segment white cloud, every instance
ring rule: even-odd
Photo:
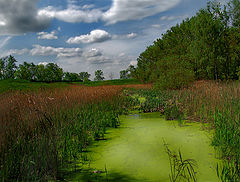
[[[38,39],[45,39],[49,40],[54,39],[58,39],[58,36],[56,34],[58,33],[55,31],[53,31],[49,33],[47,32],[41,32],[37,33],[38,37]]]
[[[38,15],[43,17],[47,17],[52,19],[55,18],[62,21],[72,23],[80,22],[84,22],[88,23],[97,22],[100,20],[107,22],[107,24],[114,24],[121,21],[136,20],[140,20],[146,17],[152,16],[156,14],[160,13],[172,8],[178,4],[182,0],[123,0],[112,0],[112,6],[105,13],[101,10],[96,8],[94,10],[94,5],[90,4],[87,4],[83,6],[78,6],[75,0],[68,0],[68,7],[65,9],[57,9],[51,6],[46,7],[38,11]]]
[[[137,34],[135,33],[129,33],[131,34],[127,34],[127,38],[131,39],[137,37]]]
[[[59,10],[53,7],[49,6],[47,7],[42,9],[38,11],[38,15],[40,16],[44,16],[48,17],[52,19],[55,18],[62,21],[70,23],[84,22],[89,23],[96,22],[101,18],[102,14],[102,13],[100,10],[96,9],[89,10],[89,9],[80,9],[82,7],[74,6],[69,6],[67,9],[63,10]]]
[[[130,63],[130,65],[136,66],[138,62],[136,60],[132,60]]]
[[[113,3],[111,7],[107,12],[103,13],[103,20],[107,22],[109,24],[113,24],[122,21],[135,20],[139,20],[149,16],[151,16],[161,12],[163,12],[177,5],[181,0],[131,0],[113,0]]]
[[[111,35],[107,32],[106,31],[97,29],[98,30],[94,30],[90,32],[90,34],[78,36],[69,38],[67,41],[68,44],[75,44],[86,43],[90,43],[103,42],[107,40],[111,39]]]
[[[83,53],[83,57],[84,56],[87,58],[95,57],[102,56],[102,52],[98,49],[97,48],[93,48],[88,51],[86,51]]]
[[[170,21],[175,20],[182,19],[182,20],[187,18],[189,16],[187,15],[182,15],[178,16],[163,16],[159,19],[161,20],[165,21],[163,20]]]
[[[39,62],[38,65],[43,65],[45,66],[49,63],[47,62]]]
[[[46,46],[34,45],[34,48],[30,50],[30,54],[33,56],[37,56],[35,55],[42,56],[48,56],[55,55],[59,58],[68,57],[77,57],[82,55],[82,49],[78,48],[65,48],[61,47],[57,48],[49,46]]]
[[[25,48],[23,49],[10,49],[7,54],[8,55],[12,54],[15,55],[22,55],[29,52],[29,50]]]

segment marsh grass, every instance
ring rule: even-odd
[[[179,149],[178,153],[174,152],[173,151],[169,149],[168,144],[165,143],[165,140],[164,143],[164,144],[167,155],[168,153],[170,168],[171,169],[170,171],[169,178],[171,182],[181,182],[185,181],[190,182],[196,182],[197,180],[197,175],[196,177],[197,171],[196,173],[197,164],[195,160],[193,159],[183,159],[181,151]]]
[[[166,116],[166,119],[174,119],[178,120],[180,125],[183,123],[183,120],[193,121],[202,123],[202,127],[206,129],[213,129],[214,133],[212,143],[220,155],[219,157],[225,162],[218,165],[218,170],[219,178],[223,181],[240,181],[240,137],[240,81],[197,81],[187,88],[179,90],[146,90],[129,91],[129,95],[134,94],[147,99],[139,108],[140,112],[150,112],[157,111]]]
[[[184,110],[189,120],[193,120],[209,124],[208,127],[215,130],[213,138],[212,143],[220,153],[220,157],[225,161],[221,169],[220,168],[220,163],[217,170],[219,177],[222,181],[240,181],[240,175],[239,171],[240,165],[239,160],[240,162],[240,83],[237,81],[233,82],[221,82],[204,81],[197,82],[188,89],[180,91],[176,99],[178,102],[182,103]]]
[[[130,87],[141,88],[146,86],[140,85],[126,85],[124,86],[105,86],[95,87],[73,86],[65,89],[47,90],[43,90],[35,93],[31,92],[16,92],[0,94],[0,181],[46,181],[57,180],[60,175],[61,169],[77,160],[81,163],[85,161],[83,153],[93,140],[104,138],[107,127],[116,127],[119,125],[118,114],[127,113],[131,106],[128,98],[122,96],[122,89]]]

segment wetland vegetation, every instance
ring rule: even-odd
[[[158,181],[204,181],[209,180],[213,181],[236,182],[240,181],[240,84],[239,80],[240,72],[240,4],[239,0],[231,0],[228,5],[223,6],[216,1],[209,2],[206,8],[201,10],[194,16],[171,28],[150,46],[139,56],[137,66],[131,66],[126,70],[120,72],[121,80],[103,81],[104,77],[102,70],[95,71],[95,82],[89,80],[90,76],[87,72],[75,73],[64,72],[57,64],[37,65],[26,62],[17,66],[15,58],[11,56],[0,59],[0,180],[4,182],[13,181],[63,181],[69,180],[102,181],[143,181],[147,180]]]

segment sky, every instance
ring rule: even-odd
[[[87,71],[94,76],[94,72],[99,69],[103,70],[106,79],[113,74],[114,78],[118,78],[120,70],[127,69],[129,65],[136,65],[138,56],[151,44],[171,27],[196,14],[199,9],[206,7],[207,0],[0,0],[0,58],[12,54],[16,59],[18,64],[25,62],[32,62],[36,64],[44,64],[52,62],[56,63],[66,71],[79,73],[80,72]]]

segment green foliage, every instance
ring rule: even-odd
[[[63,81],[72,82],[76,82],[83,81],[79,78],[81,77],[76,73],[65,72],[63,78],[64,76]]]
[[[88,82],[91,75],[92,74],[90,74],[87,72],[80,72],[79,75],[80,79],[85,82]]]
[[[10,55],[10,56],[3,58],[0,59],[0,80],[5,79],[13,79],[17,68],[16,63],[17,62],[15,58],[14,57]]]
[[[164,112],[166,120],[177,120],[181,122],[184,118],[184,115],[182,111],[181,112],[179,108],[178,108],[176,104],[173,104],[169,106],[168,104],[165,108],[165,112]]]
[[[154,87],[155,85],[155,88],[164,90],[165,89],[179,89],[185,86],[194,81],[194,74],[189,65],[187,65],[187,63],[182,60],[181,62],[180,59],[176,57],[167,57],[163,60],[158,62],[157,65],[158,78],[155,82]]]
[[[120,71],[120,79],[130,79],[130,74],[128,70],[124,70]]]
[[[230,7],[231,7],[230,11],[231,13],[233,26],[238,27],[239,29],[240,25],[240,1],[238,0],[231,0],[230,3]]]
[[[59,171],[67,165],[72,163],[77,160],[83,163],[85,159],[83,154],[86,152],[86,148],[92,141],[104,138],[104,135],[107,127],[117,127],[119,124],[118,115],[127,112],[130,107],[126,98],[115,95],[115,97],[95,100],[94,102],[82,103],[74,106],[74,108],[63,108],[55,109],[51,107],[48,108],[49,112],[45,112],[43,113],[36,108],[32,108],[31,112],[34,112],[37,116],[34,121],[28,120],[28,116],[26,121],[22,118],[14,118],[14,120],[19,119],[22,124],[19,126],[14,126],[16,130],[9,130],[4,133],[8,139],[4,146],[1,146],[0,155],[0,177],[1,181],[49,181],[61,178]],[[24,125],[24,123],[30,123],[35,122],[31,129]],[[19,132],[15,132],[18,127]],[[78,168],[78,166],[73,167]]]
[[[103,71],[101,70],[96,70],[95,72],[95,76],[94,81],[99,81],[104,80],[103,73]]]
[[[15,73],[15,77],[16,79],[20,79],[32,81],[33,80],[37,78],[35,78],[36,76],[37,66],[32,63],[28,64],[30,63],[25,62],[22,64],[20,64],[16,72]]]
[[[196,172],[197,163],[196,162],[194,159],[183,159],[182,156],[180,149],[178,153],[178,154],[170,150],[167,144],[164,141],[164,147],[165,145],[166,152],[168,155],[170,164],[171,172],[169,176],[171,182],[181,182],[185,181],[190,182],[192,181],[195,182],[197,181]]]
[[[232,0],[228,6],[222,6],[218,1],[209,2],[206,8],[201,10],[194,16],[183,21],[179,24],[170,28],[165,34],[163,34],[161,39],[158,39],[142,53],[140,55],[137,60],[138,62],[137,67],[131,70],[133,77],[142,81],[143,82],[150,82],[155,84],[156,88],[165,89],[165,88],[176,89],[186,86],[194,80],[206,79],[215,80],[238,79],[237,73],[237,69],[240,65],[240,32],[236,22],[239,21],[238,15],[240,11],[239,4],[239,0]]]

